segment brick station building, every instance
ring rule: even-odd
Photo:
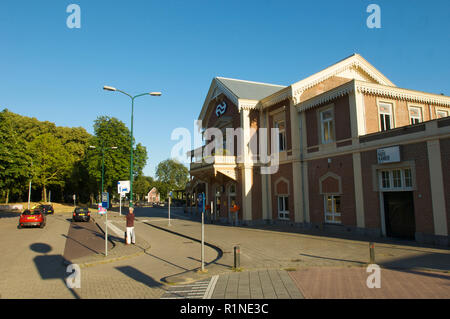
[[[395,85],[373,66],[357,53],[323,70],[289,86],[284,86],[217,77],[213,79],[199,116],[203,129],[214,127],[222,130],[224,136],[223,151],[217,152],[206,162],[201,149],[191,151],[190,181],[187,190],[191,210],[196,211],[198,194],[204,192],[209,210],[212,202],[212,217],[226,222],[246,224],[269,223],[281,223],[336,232],[352,232],[364,235],[414,239],[419,242],[449,246],[450,211],[450,97],[400,88]],[[243,144],[226,142],[226,128],[243,129]],[[279,159],[278,169],[271,174],[262,173],[272,163],[262,162],[262,155],[274,156],[275,152]],[[278,128],[277,144],[273,143],[271,134],[260,134],[259,128]],[[249,146],[254,142],[258,145],[256,155]],[[260,146],[262,142],[267,143],[267,149]],[[239,147],[242,153],[240,157],[236,156]],[[206,145],[213,139],[206,139]]]

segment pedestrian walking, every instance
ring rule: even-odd
[[[129,208],[129,212],[126,216],[126,243],[127,245],[131,243],[134,244],[135,244],[135,240],[134,221],[135,217],[134,212],[134,208],[132,207]]]

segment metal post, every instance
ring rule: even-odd
[[[211,212],[211,221],[212,223],[214,218],[213,217],[213,212],[214,210],[213,205],[213,201],[211,201],[211,207],[210,205],[211,209],[210,207],[211,211],[210,214]]]
[[[118,201],[120,201],[119,206],[119,214],[121,217],[121,203],[122,195],[120,192],[119,195],[120,200]]]
[[[105,214],[106,219],[105,236],[105,256],[107,256],[108,252],[108,247],[107,243],[108,237],[108,221],[107,217],[108,213],[107,210]]]
[[[28,209],[30,209],[30,203],[31,189],[31,182],[32,184],[31,179],[29,183],[29,187],[28,202]]]
[[[51,189],[49,192],[49,203],[51,203]]]
[[[234,247],[234,268],[235,270],[239,268],[240,268],[240,246],[238,245]]]
[[[132,99],[131,122],[131,130],[130,149],[131,147],[130,154],[130,194],[129,207],[133,207],[133,123],[134,103],[134,96]]]
[[[369,243],[370,260],[370,264],[375,264],[375,258],[374,243],[372,242]]]
[[[171,200],[171,196],[169,194],[168,205],[168,226],[171,226],[170,213]]]
[[[203,272],[204,270],[204,220],[205,206],[206,202],[205,193],[202,193],[203,205],[202,216],[201,237],[201,268]]]

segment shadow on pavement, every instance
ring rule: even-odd
[[[47,255],[53,249],[48,244],[42,243],[36,243],[31,245],[30,244],[30,249],[38,253],[42,253],[43,255],[36,256],[33,260],[42,280],[48,280],[61,279],[66,287],[72,294],[76,299],[80,299],[80,296],[72,289],[67,287],[66,278],[70,275],[66,271],[66,264],[71,264],[61,255]],[[36,296],[41,298],[45,298],[45,296]]]
[[[146,285],[151,288],[162,288],[164,285],[159,282],[158,282],[151,277],[133,267],[129,266],[123,266],[119,267],[115,268],[125,275],[138,282],[140,282]]]

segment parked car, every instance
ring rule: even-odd
[[[38,206],[39,210],[40,208],[41,210],[44,214],[54,214],[54,210],[52,205],[48,204],[42,204]]]
[[[89,208],[85,207],[78,207],[74,209],[74,210],[72,218],[73,221],[82,221],[89,222],[90,218],[90,212]]]
[[[35,209],[29,210],[27,209],[22,213],[19,219],[19,223],[18,227],[19,229],[23,227],[34,227],[39,226],[40,228],[44,228],[46,223],[45,215],[44,215],[40,209]]]

